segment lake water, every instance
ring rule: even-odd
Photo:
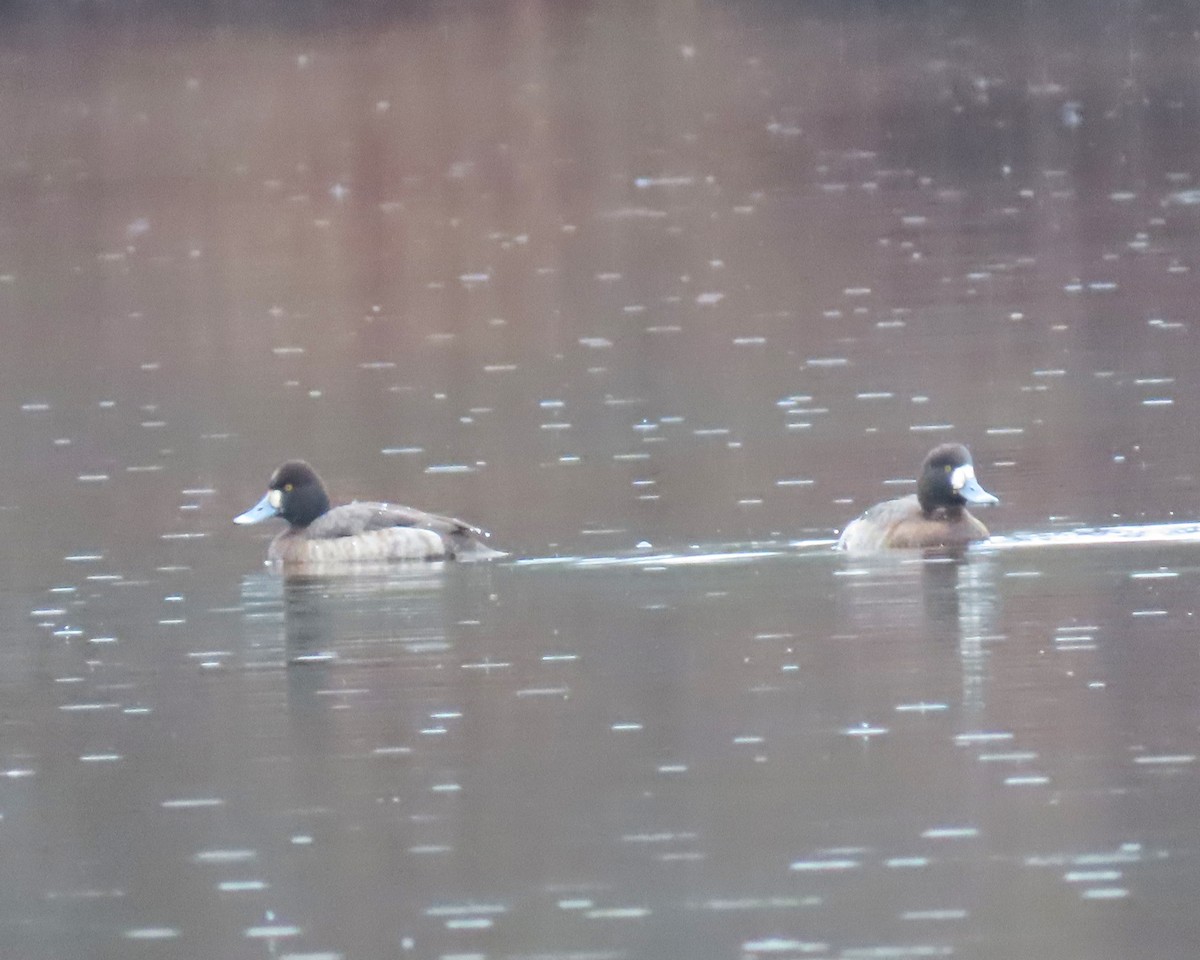
[[[1031,3],[1011,12],[982,4],[514,3],[235,9],[6,11],[0,49],[0,621],[0,956],[24,958],[239,957],[588,960],[1195,957],[1198,850],[1200,487],[1191,424],[1200,405],[1194,268],[1200,255],[1200,88],[1195,11],[1185,5]],[[487,526],[506,560],[285,578],[263,566],[269,527],[234,528],[279,460],[311,459],[337,496],[400,500]],[[998,538],[963,557],[847,558],[829,547],[843,524],[874,501],[905,493],[927,448],[949,438],[970,444],[982,484],[1002,501],[982,515]]]

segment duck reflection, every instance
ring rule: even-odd
[[[983,708],[986,676],[986,643],[995,634],[998,610],[997,589],[998,564],[995,556],[981,551],[930,551],[905,557],[868,558],[850,563],[838,573],[843,577],[844,594],[850,603],[846,616],[856,635],[885,637],[890,642],[904,640],[955,649],[961,670],[963,708],[968,714]]]

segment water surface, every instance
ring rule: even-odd
[[[0,558],[0,697],[0,952],[23,957],[852,958],[1190,958],[1200,937],[1190,900],[1197,883],[1197,461],[1187,428],[1200,401],[1194,315],[1200,133],[1194,15],[1184,6],[1032,4],[1010,13],[975,5],[687,4],[410,4],[401,11],[155,13],[142,19],[9,14],[0,52]],[[490,527],[506,561],[286,578],[261,567],[269,530],[232,527],[282,458],[310,458],[338,496],[403,501]],[[1003,501],[983,516],[999,539],[962,557],[853,559],[828,548],[845,522],[875,500],[906,493],[925,450],[947,438],[970,444],[982,483]]]

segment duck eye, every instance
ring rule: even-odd
[[[953,472],[953,468],[951,465],[947,465],[943,468],[947,474],[949,474]]]
[[[291,492],[293,489],[293,484],[288,483],[284,485],[284,492]]]

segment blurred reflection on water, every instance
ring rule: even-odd
[[[1187,430],[1200,401],[1194,321],[1200,119],[1196,13],[1189,6],[773,3],[520,3],[236,7],[3,11],[0,66],[0,553],[2,557],[0,953],[38,957],[778,957],[1191,958],[1200,935],[1191,900],[1197,879],[1196,455]],[[392,499],[483,523],[512,562],[281,578],[260,568],[269,535],[229,525],[278,461],[308,457],[342,496]],[[925,450],[950,437],[967,442],[1002,504],[986,518],[1003,539],[963,558],[858,560],[826,549],[839,527],[868,504],[906,490]]]

